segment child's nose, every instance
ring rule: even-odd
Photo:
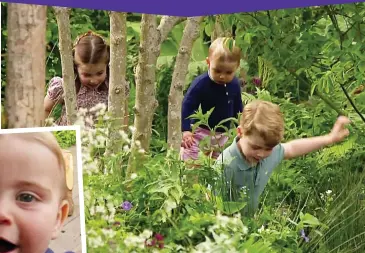
[[[10,208],[8,204],[2,203],[3,201],[1,202],[0,203],[0,225],[10,225],[12,222],[10,211]]]

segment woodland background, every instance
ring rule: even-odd
[[[83,134],[84,175],[88,245],[92,252],[124,252],[129,249],[172,251],[217,252],[316,252],[364,252],[365,248],[364,154],[365,93],[363,84],[365,72],[365,3],[243,13],[190,18],[163,17],[130,13],[124,14],[126,20],[125,69],[119,73],[131,86],[131,94],[127,100],[130,114],[130,129],[107,157],[103,155],[110,137],[104,131],[109,126],[101,119],[97,130]],[[285,140],[328,133],[339,114],[348,115],[353,123],[350,127],[351,135],[342,143],[294,160],[283,162],[273,175],[262,197],[262,208],[254,218],[234,218],[239,209],[217,197],[207,199],[219,174],[212,167],[212,160],[202,156],[200,160],[202,166],[199,170],[189,171],[176,155],[180,144],[180,126],[179,111],[183,95],[193,78],[207,70],[205,60],[210,42],[219,35],[233,36],[245,55],[237,74],[243,82],[243,99],[245,103],[255,98],[267,100],[280,104],[285,116],[286,129]],[[70,18],[72,41],[79,34],[92,30],[110,39],[111,20],[108,12],[72,8]],[[58,26],[53,9],[47,8],[46,38],[45,73],[43,92],[46,84],[54,75],[62,75],[61,56],[58,45]],[[6,93],[7,80],[17,80],[7,75],[6,68],[12,59],[8,58],[7,4],[2,2],[2,95],[2,105],[11,97],[12,92]],[[3,114],[2,127],[15,127],[15,107],[8,106]],[[207,117],[198,112],[196,116],[204,123]],[[197,175],[199,183],[192,183],[189,178]]]

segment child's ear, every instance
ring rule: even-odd
[[[58,211],[57,218],[52,234],[52,240],[56,239],[58,237],[61,230],[66,219],[67,219],[69,210],[69,204],[67,200],[63,200],[61,203],[61,204]]]
[[[243,133],[241,126],[238,126],[237,129],[237,136],[241,137]]]
[[[206,57],[206,62],[208,65],[209,67],[210,65],[210,61],[208,57]]]

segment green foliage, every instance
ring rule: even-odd
[[[76,131],[74,130],[60,130],[58,131],[54,131],[52,132],[53,134],[56,138],[61,148],[65,149],[73,146],[76,145]]]
[[[154,151],[142,159],[137,159],[138,172],[129,178],[116,172],[124,168],[117,168],[111,161],[119,158],[124,159],[128,156],[128,147],[109,158],[90,155],[90,161],[84,164],[84,173],[86,210],[86,223],[88,234],[88,247],[96,252],[107,252],[107,245],[113,245],[115,251],[119,250],[144,252],[149,250],[143,242],[152,242],[154,236],[158,233],[164,236],[164,251],[169,252],[174,251],[191,252],[206,249],[227,252],[285,252],[361,252],[365,249],[362,241],[365,234],[363,216],[365,215],[363,166],[365,155],[362,149],[365,139],[359,133],[365,129],[360,124],[358,129],[350,128],[351,136],[340,144],[309,154],[304,157],[283,162],[274,172],[261,198],[262,204],[254,217],[241,217],[236,214],[245,204],[227,202],[217,194],[219,187],[220,170],[213,166],[213,161],[208,157],[201,155],[198,163],[201,167],[193,170],[177,159],[177,153]],[[290,97],[278,98],[266,90],[257,89],[257,96],[243,93],[245,103],[257,98],[279,103],[283,111],[286,127],[285,141],[296,138],[327,134],[338,116],[322,100],[313,98],[309,102],[296,104]],[[205,115],[199,111],[191,117],[197,118],[202,124],[207,123],[209,112]],[[100,167],[106,166],[104,172],[93,169],[100,159],[104,161]],[[126,201],[132,204],[131,210],[123,210],[121,204]],[[229,136],[231,142],[235,136],[235,130],[230,130]],[[98,240],[103,240],[105,244],[96,245]],[[103,232],[105,228],[109,229],[107,234]],[[130,142],[125,138],[125,144]],[[309,238],[307,243],[304,237]]]
[[[105,129],[91,133],[85,133],[83,154],[89,159],[84,159],[85,212],[88,237],[88,247],[94,252],[101,252],[134,250],[139,253],[147,249],[143,244],[157,233],[164,235],[165,248],[161,252],[205,250],[220,252],[330,252],[364,252],[365,216],[364,162],[365,128],[359,113],[365,115],[365,92],[354,93],[364,82],[364,41],[363,37],[365,6],[364,2],[352,4],[242,13],[207,17],[201,25],[201,34],[194,45],[186,79],[185,91],[194,78],[207,70],[206,58],[216,18],[220,21],[224,31],[231,31],[235,25],[235,40],[245,55],[241,67],[247,71],[246,81],[252,87],[241,95],[245,103],[257,98],[274,102],[280,105],[285,119],[285,141],[329,133],[338,114],[347,114],[353,123],[350,127],[351,136],[341,143],[293,160],[285,161],[275,170],[261,199],[262,205],[254,218],[241,217],[237,219],[235,212],[242,208],[215,196],[215,182],[220,174],[213,166],[213,161],[201,154],[198,163],[201,168],[193,170],[177,159],[177,154],[166,151],[168,97],[175,59],[184,29],[184,23],[175,26],[162,46],[157,65],[156,93],[159,104],[153,123],[154,130],[151,151],[144,159],[137,157],[138,173],[129,178],[125,178],[124,172],[130,152],[130,133],[125,134],[123,149],[109,157],[103,157]],[[72,38],[91,29],[109,38],[109,19],[106,11],[74,9],[71,16]],[[135,86],[133,69],[137,66],[140,35],[140,14],[128,14],[128,36],[127,80],[131,83],[130,112],[134,104]],[[47,83],[52,76],[62,75],[59,55],[57,26],[53,12],[49,8],[47,26]],[[6,52],[6,3],[2,3],[2,92],[5,86]],[[63,145],[74,145],[71,135],[55,134]],[[119,205],[128,200],[133,206],[130,211],[123,210]],[[207,123],[207,116],[198,111],[194,117]],[[342,88],[348,92],[358,111],[354,110]],[[252,85],[253,77],[260,77],[262,85]],[[301,235],[301,230],[311,239],[307,243]],[[231,141],[235,135],[235,129],[228,132]],[[123,160],[123,167],[117,166],[119,160]]]

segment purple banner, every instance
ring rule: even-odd
[[[363,1],[339,0],[280,0],[252,1],[232,0],[225,2],[226,1],[208,0],[183,0],[179,3],[177,0],[163,1],[139,0],[126,1],[110,0],[100,1],[96,0],[35,0],[17,0],[13,1],[5,1],[3,2],[16,3],[36,4],[52,6],[60,6],[76,8],[107,10],[126,12],[144,13],[164,15],[185,16],[193,16],[236,13],[263,10],[281,9],[334,4],[341,4],[359,2],[365,2]]]

